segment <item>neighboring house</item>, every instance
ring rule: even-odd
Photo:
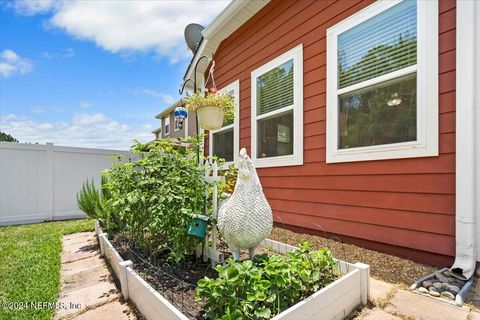
[[[160,127],[151,132],[155,135],[155,139],[164,139],[168,138],[173,139],[184,138],[189,136],[194,137],[196,136],[196,120],[195,122],[196,113],[192,111],[188,111],[188,117],[181,123],[175,118],[174,113],[176,108],[181,106],[185,101],[179,100],[173,104],[169,107],[154,117],[161,121]]]
[[[474,27],[480,23],[480,2],[447,0],[438,1],[233,1],[203,32],[203,38],[184,79],[193,78],[194,63],[203,55],[213,55],[215,60],[215,80],[218,88],[234,88],[239,108],[236,122],[223,131],[212,133],[206,139],[206,152],[220,155],[235,152],[245,146],[256,165],[265,193],[274,212],[275,221],[303,231],[331,235],[371,248],[438,265],[450,265],[455,257],[473,262],[480,260],[479,236],[480,232],[479,184],[480,140],[474,124],[480,122],[478,107],[480,90],[473,89],[480,73],[478,59],[480,41]],[[209,67],[201,61],[196,78],[202,78]]]

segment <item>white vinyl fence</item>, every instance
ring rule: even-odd
[[[77,207],[76,194],[81,188],[83,182],[87,179],[93,179],[96,185],[100,187],[100,180],[101,172],[110,167],[114,161],[114,154],[130,157],[131,153],[127,151],[122,151],[55,146],[51,144],[42,145],[36,144],[27,144],[0,142],[0,226],[7,225],[29,223],[85,217],[85,214]]]

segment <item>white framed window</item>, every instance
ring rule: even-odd
[[[391,0],[387,1],[381,0],[376,2],[327,30],[327,146],[327,163],[403,158],[434,156],[438,154],[438,1]]]
[[[251,157],[257,167],[269,167],[299,165],[303,164],[303,46],[301,44],[255,70],[251,74],[251,129]]]
[[[165,135],[169,135],[170,133],[170,116],[168,116],[164,118],[164,129]]]
[[[221,129],[215,130],[209,132],[209,154],[217,156],[225,159],[224,169],[233,164],[237,165],[239,148],[239,111],[240,107],[239,100],[240,91],[239,86],[239,80],[237,80],[232,83],[219,90],[229,93],[234,96],[235,112],[234,120],[230,121],[225,121]]]
[[[180,129],[179,126],[179,122],[177,118],[174,118],[174,131],[178,131]]]

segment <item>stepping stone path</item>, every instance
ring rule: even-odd
[[[66,236],[62,238],[63,244],[61,278],[61,282],[62,286],[58,301],[58,307],[54,320],[61,319],[90,320],[100,319],[105,320],[133,320],[137,319],[134,312],[130,308],[127,303],[124,302],[120,292],[116,287],[104,260],[99,256],[99,248],[97,240],[93,232],[86,232]]]

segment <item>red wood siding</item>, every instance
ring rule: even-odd
[[[216,69],[215,76],[217,86],[222,87],[240,78],[240,147],[247,147],[248,151],[251,143],[250,120],[250,72],[299,44],[303,44],[304,64],[304,166],[257,169],[265,192],[274,212],[275,220],[296,227],[329,232],[379,250],[385,250],[434,264],[447,263],[454,254],[455,242],[455,12],[455,0],[441,0],[439,7],[439,147],[440,153],[438,157],[326,164],[326,29],[369,5],[373,1],[287,1],[273,0],[232,35],[223,41],[215,54]]]

